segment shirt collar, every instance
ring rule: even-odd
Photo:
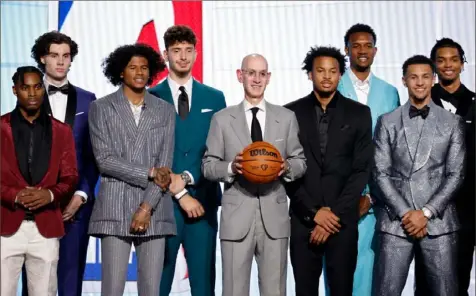
[[[356,84],[361,86],[364,85],[370,85],[371,78],[373,74],[370,72],[366,79],[363,81],[358,78],[352,70],[352,69],[349,68],[348,70],[349,72],[349,76],[353,85],[357,85]]]
[[[69,81],[67,79],[62,83],[59,85],[53,84],[55,83],[49,82],[46,78],[46,76],[43,81],[45,86],[46,91],[48,91],[48,89],[49,85],[53,85],[57,87],[61,87],[69,83]]]
[[[172,93],[175,96],[178,92],[179,94],[179,87],[182,86],[182,85],[180,85],[172,79],[171,78],[169,75],[167,78],[167,80]],[[185,90],[187,94],[190,94],[192,89],[193,81],[193,77],[190,77],[188,81],[183,85],[185,87]]]
[[[244,100],[244,109],[246,113],[248,111],[255,107],[258,107],[260,111],[265,112],[266,112],[266,108],[265,99],[262,99],[259,104],[255,106],[250,103],[245,99]]]

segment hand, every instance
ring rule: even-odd
[[[169,186],[169,191],[174,195],[180,192],[184,189],[186,185],[184,180],[182,179],[181,175],[172,173],[170,174],[171,182]]]
[[[282,158],[283,163],[281,165],[281,170],[278,174],[278,177],[282,176],[288,169],[288,162],[284,160],[286,159]]]
[[[241,162],[243,159],[242,154],[243,156],[243,152],[241,151],[236,155],[234,160],[233,161],[231,166],[233,174],[242,174],[242,170],[241,172],[242,167]]]
[[[28,196],[32,196],[31,189],[34,189],[30,187],[27,187],[18,192],[18,193],[15,200],[16,203],[21,204],[21,200],[26,198]]]
[[[324,207],[320,209],[319,209],[314,218],[314,222],[318,225],[325,229],[328,232],[332,234],[339,232],[339,229],[341,226],[339,222],[341,220],[333,213],[332,212],[329,207]]]
[[[154,168],[154,182],[164,191],[167,189],[171,181],[171,179],[170,174],[173,172],[169,169],[171,168],[164,167],[160,167],[162,168]]]
[[[423,229],[414,236],[414,238],[418,239],[422,239],[423,238],[429,233],[427,233],[427,229],[425,226]]]
[[[182,209],[186,212],[188,217],[191,218],[197,218],[203,216],[205,212],[204,208],[202,206],[198,200],[192,197],[188,194],[186,194],[181,198],[180,198],[178,202]]]
[[[65,209],[62,214],[63,221],[67,221],[73,218],[73,217],[76,213],[83,203],[82,196],[78,195],[73,195],[73,196],[69,203]]]
[[[359,202],[359,217],[361,217],[367,214],[371,207],[370,198],[369,196],[365,195],[363,196],[361,196]]]
[[[424,228],[426,227],[428,220],[424,215],[422,210],[411,210],[404,215],[402,219],[402,223],[405,230],[410,236],[414,236]]]
[[[324,244],[327,240],[331,233],[330,233],[327,231],[322,227],[318,225],[317,224],[311,233],[310,238],[310,243],[317,244],[317,245]]]
[[[132,218],[132,224],[131,222],[130,232],[135,233],[142,233],[146,231],[150,225],[151,213],[151,207],[148,203],[144,202],[140,206],[136,211]]]
[[[25,195],[21,196],[18,197],[18,203],[22,204],[25,208],[27,208],[32,211],[33,211],[50,203],[51,203],[51,196],[50,191],[46,189],[27,187],[26,190],[27,190]]]

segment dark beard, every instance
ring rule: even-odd
[[[336,90],[330,91],[321,91],[315,88],[315,90],[319,96],[320,98],[325,99],[329,99],[331,98],[333,94]]]
[[[456,81],[457,78],[456,78],[452,80],[439,79],[439,83],[444,86],[448,86],[452,84]]]
[[[364,67],[357,65],[353,65],[353,68],[358,72],[367,72],[369,70],[370,66]]]

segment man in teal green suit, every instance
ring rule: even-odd
[[[374,75],[371,71],[371,66],[377,51],[376,44],[377,38],[375,32],[370,26],[363,24],[356,24],[349,28],[344,37],[345,47],[345,51],[350,61],[350,71],[345,71],[339,83],[338,90],[342,95],[366,105],[370,107],[372,119],[372,130],[374,130],[377,120],[381,115],[392,111],[400,106],[400,102],[398,92],[395,87]],[[373,272],[374,253],[372,246],[375,229],[376,219],[372,207],[373,200],[372,195],[367,186],[363,192],[360,201],[360,219],[358,227],[359,236],[358,241],[358,254],[356,270],[354,274],[353,293],[354,296],[370,296],[371,292]],[[329,295],[329,289],[326,283],[326,294]]]
[[[221,197],[221,189],[219,183],[206,180],[201,173],[201,163],[212,115],[227,106],[222,92],[213,88],[200,83],[192,78],[192,68],[196,58],[196,47],[197,40],[193,31],[188,26],[178,25],[169,28],[164,35],[165,48],[164,57],[169,64],[169,74],[166,80],[155,87],[150,89],[150,93],[174,105],[176,110],[175,146],[171,178],[172,182],[169,189],[174,196],[174,210],[177,227],[177,235],[167,239],[164,266],[160,287],[160,296],[169,295],[173,281],[177,254],[181,243],[184,247],[192,296],[207,296],[214,295],[215,277],[216,238],[218,228],[217,217],[217,211]]]

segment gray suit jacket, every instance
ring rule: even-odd
[[[427,228],[429,235],[438,235],[453,232],[459,229],[459,225],[454,202],[454,195],[461,184],[463,180],[465,156],[464,127],[462,119],[438,106],[431,101],[429,115],[424,121],[420,136],[418,132],[417,120],[410,120],[409,114],[410,102],[380,117],[377,123],[374,136],[375,152],[375,160],[372,185],[376,191],[377,204],[375,208],[378,230],[405,237],[406,235],[400,221],[404,214],[410,210],[416,210],[426,206],[436,215],[428,223]]]
[[[122,236],[136,236],[130,234],[129,230],[133,215],[139,206],[141,202],[148,202],[154,209],[151,220],[151,224],[146,233],[139,236],[162,235],[175,234],[176,230],[171,197],[161,192],[160,188],[148,179],[148,172],[151,167],[171,167],[173,158],[174,142],[175,111],[172,105],[146,92],[144,100],[145,105],[142,111],[138,127],[136,124],[128,101],[123,94],[123,88],[90,104],[89,125],[92,147],[101,176],[99,192],[93,208],[89,229],[89,234],[102,234]]]
[[[202,170],[205,178],[218,181],[225,182],[225,190],[223,194],[220,227],[220,238],[227,240],[239,240],[245,237],[249,230],[255,214],[255,208],[250,200],[257,198],[259,191],[259,198],[263,222],[268,234],[273,238],[287,238],[290,234],[290,229],[287,196],[281,179],[271,183],[259,185],[250,183],[242,175],[238,175],[229,183],[228,165],[242,149],[252,143],[248,126],[246,121],[243,103],[222,110],[213,115],[206,144],[207,149],[202,162]],[[293,112],[283,107],[266,102],[266,122],[263,140],[272,144],[279,150],[283,158],[287,160],[291,168],[291,173],[285,177],[291,181],[301,177],[306,169],[305,158],[302,147],[298,138],[298,123]]]

